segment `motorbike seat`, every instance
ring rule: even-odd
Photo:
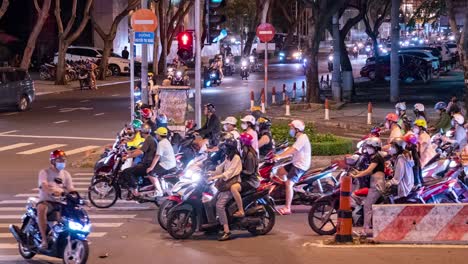
[[[251,189],[244,192],[241,192],[241,196],[243,197],[254,194],[256,191],[256,189]]]
[[[366,197],[368,194],[369,188],[365,187],[367,188],[362,188],[355,191],[353,194],[360,197]]]

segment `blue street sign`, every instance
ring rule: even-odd
[[[135,44],[154,44],[154,32],[135,32]]]
[[[133,57],[136,58],[136,45],[133,45]]]

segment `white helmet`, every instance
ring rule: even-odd
[[[304,132],[305,126],[305,125],[303,121],[299,120],[293,120],[289,125],[302,132],[303,130]]]
[[[459,124],[459,125],[463,125],[465,121],[463,116],[462,115],[457,113],[458,114],[454,114],[453,116],[453,120]]]
[[[400,102],[395,105],[395,109],[402,111],[406,111],[406,103],[404,102]]]
[[[220,122],[224,125],[225,124],[230,124],[235,126],[237,123],[237,119],[235,117],[231,116],[227,117],[224,121]]]
[[[420,103],[416,103],[414,106],[414,109],[420,112],[424,112],[425,107],[424,106],[424,105]]]
[[[380,149],[382,147],[382,143],[380,138],[378,137],[371,137],[367,139],[366,138],[365,145],[370,146],[376,149]]]
[[[250,124],[254,125],[256,124],[256,120],[254,116],[250,115],[246,115],[245,117],[241,119],[241,121],[247,123],[252,123]]]

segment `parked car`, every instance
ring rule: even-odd
[[[457,44],[453,43],[446,43],[446,45],[448,48],[450,53],[452,54],[456,54],[458,53],[458,49]]]
[[[442,55],[439,49],[435,47],[425,46],[413,46],[411,47],[406,47],[400,48],[401,51],[412,50],[423,50],[430,51],[432,55],[438,58],[441,63],[442,59]]]
[[[11,67],[0,67],[0,107],[16,107],[20,111],[25,111],[30,109],[33,102],[35,98],[35,94],[34,83],[30,76],[28,72],[22,69]]]
[[[96,61],[102,58],[103,50],[94,47],[76,46],[71,46],[67,49],[66,56],[66,60],[70,61],[74,61],[91,60]],[[122,58],[121,56],[115,53],[111,53],[110,58],[109,56],[108,66],[114,76],[119,75],[123,73],[129,73],[130,67],[130,60]],[[56,53],[54,57],[54,63],[57,63],[58,59],[58,53]]]
[[[410,77],[414,79],[422,80],[426,82],[431,78],[431,74],[432,64],[423,59],[419,57],[408,54],[399,54],[400,66],[400,79],[405,80]],[[367,64],[361,69],[360,73],[362,77],[366,77],[372,80],[379,80],[384,79],[390,75],[390,56],[379,56],[379,57],[371,59],[368,64]]]
[[[428,62],[430,62],[434,71],[438,71],[440,68],[440,62],[438,58],[432,55],[430,51],[424,50],[400,50],[399,53],[402,54],[407,54],[415,56],[422,58]]]

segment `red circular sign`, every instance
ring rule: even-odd
[[[149,9],[139,9],[134,12],[131,17],[131,25],[132,29],[138,32],[153,32],[156,30],[157,26],[157,18],[153,11]]]
[[[257,27],[256,34],[259,39],[263,42],[267,42],[271,41],[274,37],[275,33],[275,29],[274,28],[271,24],[267,23],[262,23]]]

